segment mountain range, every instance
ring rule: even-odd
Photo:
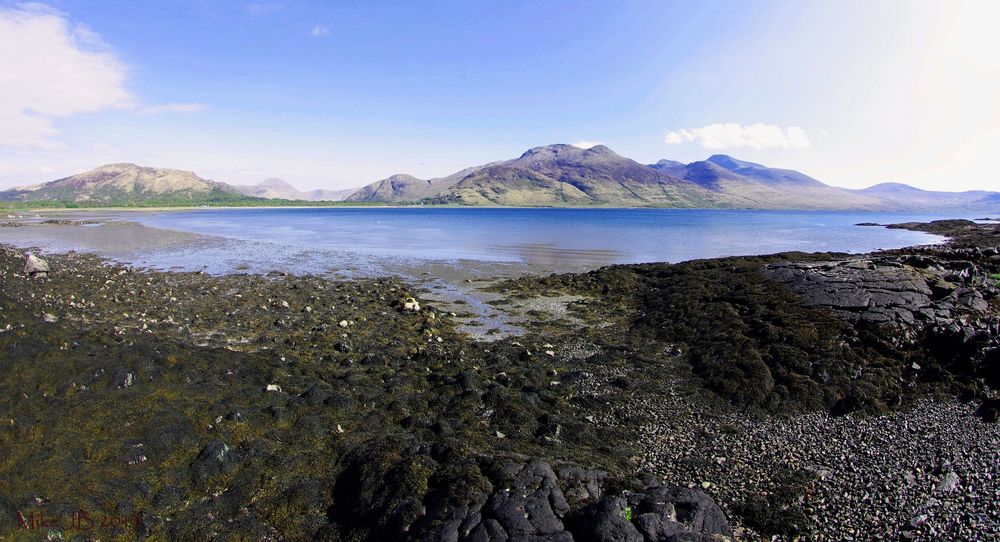
[[[341,201],[356,192],[357,188],[351,189],[334,190],[318,189],[307,191],[301,191],[295,188],[287,182],[278,178],[269,178],[255,185],[231,185],[234,189],[243,195],[262,198],[310,201]]]
[[[191,171],[146,167],[125,163],[104,165],[87,172],[45,183],[0,191],[0,202],[61,202],[90,206],[148,206],[152,205],[175,206],[271,204],[273,200],[287,200],[295,202],[340,201],[356,190],[322,190],[300,191],[281,179],[267,179],[256,185],[235,185],[203,179]]]
[[[984,191],[950,192],[926,191],[898,183],[884,183],[858,190],[834,187],[794,170],[773,168],[723,155],[714,155],[705,160],[688,163],[666,160],[646,165],[622,156],[602,144],[586,149],[569,145],[555,144],[530,149],[517,158],[467,168],[442,178],[422,179],[399,173],[356,190],[322,190],[300,191],[281,179],[272,178],[251,186],[232,185],[203,179],[188,171],[143,167],[132,164],[110,164],[82,174],[32,186],[0,191],[0,201],[29,202],[65,202],[83,205],[172,205],[281,204],[284,200],[398,204],[444,204],[482,206],[546,206],[723,208],[833,210],[950,211],[1000,211],[1000,193]]]
[[[980,191],[953,193],[930,192],[903,185],[892,185],[901,189],[890,189],[884,184],[861,190],[851,190],[830,186],[797,171],[773,168],[723,155],[714,155],[705,160],[687,163],[663,159],[654,164],[641,164],[600,145],[587,149],[557,144],[530,149],[517,158],[465,169],[446,177],[424,180],[408,175],[395,175],[362,188],[349,197],[348,201],[364,202],[531,206],[683,207],[772,209],[937,211],[955,209],[995,210],[1000,202],[1000,193]]]
[[[171,205],[233,201],[242,197],[234,188],[226,184],[202,179],[191,171],[145,167],[124,163],[105,165],[84,173],[41,184],[16,188],[0,193],[0,201],[30,201],[49,202],[58,201],[89,205],[123,206],[148,204],[153,202]]]

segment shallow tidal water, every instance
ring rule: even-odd
[[[458,275],[483,277],[512,274],[584,271],[611,264],[678,261],[726,256],[765,254],[786,251],[858,253],[940,241],[940,237],[924,233],[854,225],[863,222],[888,223],[958,217],[950,215],[856,212],[658,209],[400,208],[266,208],[147,211],[74,212],[75,216],[96,219],[104,223],[84,228],[8,228],[0,232],[0,241],[56,251],[75,250],[88,251],[136,265],[164,269],[202,270],[212,273],[281,271],[357,277],[390,273],[413,277]]]

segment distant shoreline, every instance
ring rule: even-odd
[[[634,207],[612,206],[521,206],[499,205],[405,204],[360,204],[265,206],[191,206],[169,207],[86,207],[64,208],[49,207],[27,208],[9,208],[0,210],[4,213],[65,213],[88,212],[157,212],[180,211],[303,209],[452,209],[485,210],[508,209],[533,210],[628,210],[640,211],[644,210],[705,211],[765,212],[788,212],[877,214],[884,213],[909,214],[982,214],[975,211],[963,212],[954,211],[938,212],[931,210],[922,210],[902,211],[887,209],[880,210],[862,209],[812,209],[725,207],[668,207],[650,206]]]

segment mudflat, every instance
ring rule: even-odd
[[[470,306],[403,277],[338,278],[277,272],[213,274],[139,269],[83,253],[42,254],[49,271],[26,269],[26,249],[0,247],[0,433],[0,531],[17,538],[43,533],[111,539],[264,539],[694,540],[876,537],[918,539],[990,539],[1000,535],[1000,427],[996,423],[1000,382],[1000,229],[995,224],[949,221],[904,226],[950,236],[951,243],[861,255],[803,253],[608,267],[586,273],[497,277],[473,272],[469,289],[482,289],[481,306]],[[466,330],[486,309],[513,326],[488,341]],[[125,228],[136,238],[148,234],[139,226],[50,224],[61,231]],[[198,243],[196,238],[178,237],[161,242]]]

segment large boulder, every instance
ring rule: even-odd
[[[634,502],[634,522],[646,541],[704,540],[719,540],[732,537],[732,529],[724,513],[711,496],[701,490],[678,487],[657,486],[631,496],[630,502]]]
[[[701,490],[678,487],[654,486],[639,492],[625,492],[620,495],[608,495],[597,502],[571,514],[566,522],[576,541],[583,542],[654,542],[721,541],[730,539],[734,533],[722,510],[708,494]]]
[[[565,530],[562,519],[569,511],[569,507],[558,484],[558,480],[551,467],[547,463],[536,461],[518,468],[511,484],[496,491],[492,494],[483,509],[483,518],[494,519],[510,539],[517,540],[537,537],[555,541],[565,540],[570,541],[574,538]],[[477,530],[473,530],[469,536],[479,538]],[[489,528],[480,523],[480,528]]]
[[[32,254],[28,254],[25,262],[24,273],[32,277],[45,276],[50,272],[50,266],[46,261]]]
[[[641,491],[619,491],[608,473],[561,464],[558,474],[547,462],[522,458],[510,462],[484,457],[469,457],[448,446],[422,443],[411,437],[369,442],[350,453],[333,490],[333,506],[328,512],[332,529],[345,538],[388,540],[427,540],[488,542],[511,541],[593,541],[598,542],[693,541],[724,541],[733,535],[723,512],[706,492],[684,488],[653,486]]]
[[[634,513],[625,498],[621,496],[611,496],[602,499],[574,514],[569,521],[569,526],[576,542],[643,542],[644,538],[636,527]]]

